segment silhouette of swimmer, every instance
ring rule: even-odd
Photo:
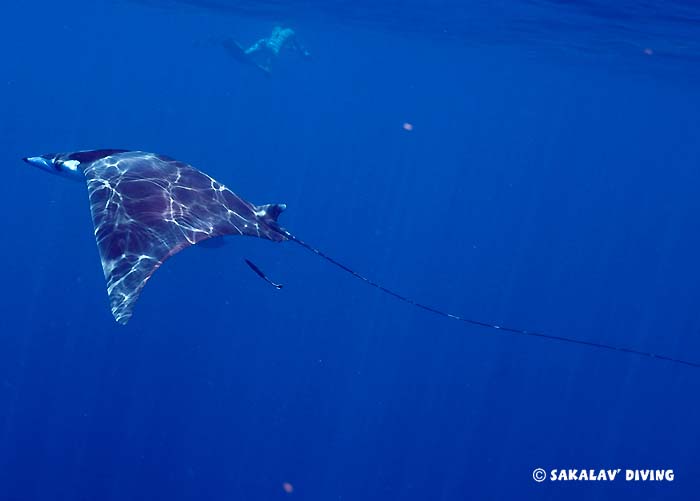
[[[282,50],[287,49],[298,53],[307,58],[310,57],[310,53],[298,41],[294,30],[290,28],[284,28],[280,26],[275,26],[272,31],[269,37],[260,39],[248,48],[244,48],[237,42],[231,39],[224,40],[223,45],[226,50],[234,57],[244,62],[253,64],[268,74],[270,73],[273,60],[278,57]]]

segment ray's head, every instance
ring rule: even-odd
[[[39,168],[47,172],[65,177],[83,177],[80,167],[81,162],[79,160],[70,158],[70,154],[54,154],[52,153],[39,156],[28,157],[22,158],[26,163]]]
[[[27,163],[50,173],[65,177],[82,179],[85,167],[90,163],[127,150],[105,149],[103,150],[94,150],[65,153],[51,153],[38,156],[28,157],[22,159]]]

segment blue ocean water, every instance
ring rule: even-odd
[[[148,284],[126,328],[111,319],[84,186],[31,168],[19,159],[48,152],[117,147],[160,152],[195,165],[254,203],[285,202],[284,226],[338,260],[411,298],[480,320],[700,362],[699,186],[700,9],[695,2],[575,2],[507,0],[496,2],[147,1],[41,2],[5,5],[0,84],[2,276],[0,330],[0,500],[464,500],[541,500],[698,499],[699,370],[669,362],[474,328],[415,309],[367,286],[295,245],[239,238],[218,249],[189,248],[165,263]],[[269,77],[230,57],[220,45],[228,37],[250,45],[278,24],[293,27],[313,56],[308,60],[283,53]],[[673,469],[674,481],[533,482],[533,469]],[[286,288],[277,292],[244,266],[247,257]]]

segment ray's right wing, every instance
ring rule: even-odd
[[[276,241],[288,240],[274,223],[280,211],[265,211],[244,200],[212,178],[187,164],[166,157],[140,152],[127,152],[105,157],[88,165],[85,170],[95,234],[104,273],[112,312],[117,322],[125,324],[131,316],[133,307],[148,279],[165,260],[179,251],[202,240],[223,235],[248,235]]]

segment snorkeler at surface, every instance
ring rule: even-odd
[[[295,31],[290,28],[284,28],[280,26],[275,26],[268,38],[262,38],[246,49],[236,42],[230,39],[224,41],[223,44],[230,54],[242,61],[254,64],[268,74],[270,73],[272,61],[278,56],[283,49],[289,49],[300,54],[305,57],[310,57],[310,53],[297,41]]]

